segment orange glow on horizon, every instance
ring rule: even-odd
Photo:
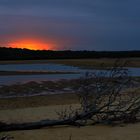
[[[24,39],[25,40],[20,40],[13,42],[9,43],[8,46],[14,48],[24,48],[32,50],[51,50],[55,49],[55,45],[51,43],[46,43],[42,41],[39,41],[34,39],[30,40]]]

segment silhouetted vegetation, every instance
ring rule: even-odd
[[[43,50],[32,50],[26,49],[12,48],[0,47],[0,60],[30,60],[53,59],[74,59],[97,58],[121,58],[136,57],[140,57],[140,51],[85,51],[75,51],[67,50],[61,51]]]

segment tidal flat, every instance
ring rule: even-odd
[[[72,66],[74,66],[88,68],[93,68],[93,69],[97,68],[101,68],[103,64],[105,67],[109,67],[113,66],[113,65],[116,60],[120,60],[122,63],[127,62],[126,67],[140,67],[140,58],[125,58],[121,59],[113,58],[114,59],[110,58],[100,58],[98,59],[61,59],[45,60],[25,60],[11,61],[13,60],[7,61],[0,61],[1,66],[2,65],[9,64],[46,64],[50,63],[57,64],[62,64]]]

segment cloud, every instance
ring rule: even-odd
[[[0,38],[1,36],[0,42],[4,42],[4,40],[16,40],[17,38],[28,37],[34,37],[41,38],[45,40],[49,38],[57,41],[59,45],[60,49],[62,49],[65,47],[69,49],[82,49],[109,50],[139,49],[138,47],[140,44],[139,40],[140,34],[140,7],[139,9],[140,1],[138,0],[121,0],[115,1],[109,0],[103,1],[105,0],[25,0],[21,1],[17,0],[0,0]]]

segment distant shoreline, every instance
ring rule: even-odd
[[[81,68],[88,68],[92,69],[93,67],[93,69],[97,68],[97,69],[105,67],[109,67],[113,66],[116,60],[120,60],[121,63],[127,62],[126,66],[124,67],[132,67],[139,68],[140,66],[140,58],[136,58],[138,57],[134,58],[124,58],[120,59],[112,58],[104,58],[96,59],[98,58],[84,59],[59,59],[47,60],[49,59],[43,60],[8,60],[6,61],[0,60],[0,65],[17,64],[59,64],[64,65],[73,66]]]

